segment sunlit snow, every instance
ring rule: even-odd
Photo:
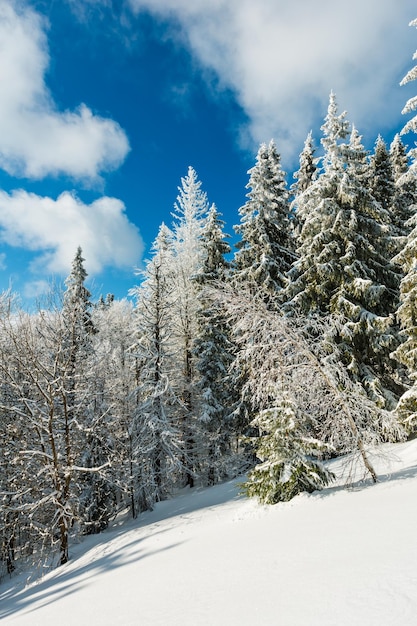
[[[417,518],[417,440],[403,444],[383,446],[383,457],[372,458],[381,480],[375,485],[363,480],[363,474],[338,460],[332,462],[332,470],[338,474],[340,484],[310,495],[304,494],[287,503],[267,507],[239,495],[238,480],[207,489],[186,490],[141,516],[139,520],[120,523],[101,535],[88,538],[78,546],[72,546],[72,561],[46,576],[39,582],[20,590],[21,578],[3,582],[0,588],[0,617],[13,626],[116,626],[120,625],[243,626],[409,626],[417,624],[417,543],[415,537]],[[351,482],[349,488],[340,487],[347,480]]]

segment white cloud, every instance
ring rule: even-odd
[[[417,14],[414,0],[351,0],[347,2],[340,0],[292,0],[192,0],[128,0],[134,11],[147,10],[163,18],[177,20],[182,37],[202,67],[214,70],[222,86],[233,90],[250,121],[249,130],[253,141],[258,142],[275,137],[283,154],[292,157],[299,153],[307,132],[325,116],[330,89],[335,91],[341,108],[348,110],[349,117],[362,132],[372,133],[371,138],[403,122],[400,112],[407,97],[398,84],[409,64],[415,47],[416,35],[407,25]]]
[[[44,280],[35,280],[25,284],[23,294],[25,297],[30,299],[39,297],[50,292],[51,290],[51,284]]]
[[[132,268],[137,265],[142,255],[143,245],[137,227],[128,221],[123,203],[115,198],[103,197],[87,205],[68,192],[63,193],[55,200],[19,190],[10,194],[0,191],[0,241],[14,247],[20,247],[38,253],[30,268],[33,273],[68,275],[78,245],[82,247],[86,269],[90,276],[99,273],[106,267],[121,268]]]
[[[129,149],[127,137],[119,125],[114,121],[94,115],[84,103],[75,111],[59,111],[45,83],[44,77],[49,64],[49,56],[45,31],[46,25],[40,16],[25,5],[12,0],[0,0],[0,167],[12,175],[39,179],[50,174],[55,175],[64,174],[80,179],[96,179],[101,172],[116,168],[122,163]]]

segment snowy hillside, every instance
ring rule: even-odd
[[[102,535],[91,537],[73,549],[71,562],[48,575],[40,582],[20,591],[9,582],[0,587],[0,618],[12,626],[119,626],[141,625],[222,626],[245,625],[268,626],[407,626],[417,624],[417,542],[415,536],[417,517],[417,441],[383,447],[384,458],[374,459],[381,481],[375,485],[361,481],[361,472],[353,476],[350,490],[334,486],[310,495],[302,495],[285,504],[262,506],[238,495],[238,480],[204,490],[186,490],[173,500],[158,504],[154,511],[143,514],[139,520],[114,527]],[[339,461],[331,463],[341,482],[345,482],[351,469]]]

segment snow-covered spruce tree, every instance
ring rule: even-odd
[[[344,264],[342,271],[342,283],[330,303],[331,311],[346,317],[347,321],[340,339],[341,345],[347,347],[346,355],[350,370],[355,379],[362,383],[373,400],[388,408],[393,408],[403,389],[401,382],[398,378],[396,366],[389,354],[398,344],[398,331],[394,316],[398,301],[401,274],[398,269],[390,260],[396,247],[396,238],[391,219],[391,211],[384,208],[383,204],[375,199],[373,193],[368,189],[369,171],[366,161],[361,166],[360,159],[356,159],[348,165],[338,192],[342,211],[349,214],[349,225],[345,232],[341,231],[345,253],[340,259]]]
[[[399,136],[396,136],[391,146],[391,154],[397,191],[397,195],[395,205],[396,220],[400,229],[402,228],[402,234],[408,235],[413,227],[411,223],[407,226],[409,220],[413,215],[415,211],[414,207],[417,203],[417,167],[416,162],[417,156],[417,152],[415,148],[411,149],[407,156],[405,147],[402,143]],[[411,132],[417,133],[417,114],[410,118],[401,131],[400,135],[404,135]],[[407,102],[402,111],[403,114],[408,114],[417,110],[417,97],[412,97]],[[417,75],[417,64],[409,71],[403,79],[400,84],[404,85],[416,79]],[[410,22],[410,26],[417,26],[417,19]],[[413,59],[417,59],[417,52],[413,55]],[[411,159],[411,165],[408,164]]]
[[[103,416],[107,414],[106,405],[102,401],[102,391],[101,378],[98,374],[93,339],[96,332],[92,319],[92,311],[91,294],[84,283],[87,277],[81,247],[78,247],[70,273],[65,282],[66,289],[63,298],[62,316],[65,330],[63,355],[67,362],[67,377],[68,411],[70,419],[75,421],[83,431],[85,438],[82,443],[82,455],[81,464],[84,468],[93,470],[82,474],[79,480],[81,491],[79,498],[79,515],[84,533],[98,532],[107,526],[110,504],[113,497],[106,476],[95,468],[108,466],[108,453],[104,431],[105,425]]]
[[[404,226],[404,216],[401,210],[401,205],[395,182],[394,174],[391,156],[384,141],[380,135],[379,135],[376,141],[374,152],[370,158],[370,190],[374,198],[389,215],[391,220],[391,228],[385,239],[386,241],[386,254],[389,259],[397,253],[402,245],[402,237],[405,233]]]
[[[277,306],[276,294],[281,293],[286,283],[286,274],[295,258],[293,247],[292,229],[289,215],[290,209],[289,196],[284,173],[282,169],[280,156],[273,141],[268,144],[262,144],[259,148],[255,164],[249,171],[247,202],[239,209],[240,223],[233,228],[240,238],[237,244],[233,262],[232,283],[241,288],[250,288],[254,294],[262,291],[264,299]],[[234,410],[235,423],[242,432],[246,430],[251,419],[250,405],[242,395]],[[233,373],[235,389],[243,388],[246,375],[244,363],[241,370],[235,366]]]
[[[405,148],[397,135],[391,147],[391,157],[396,164],[397,206],[398,214],[404,221],[404,230],[407,235],[403,246],[393,260],[400,265],[404,273],[400,288],[400,305],[397,312],[397,316],[403,330],[404,341],[392,355],[407,368],[410,377],[413,384],[400,398],[397,408],[397,412],[402,422],[406,424],[409,431],[414,431],[417,423],[417,361],[416,357],[417,337],[417,310],[415,302],[417,291],[416,271],[417,237],[417,172],[416,149],[410,151],[412,162],[409,167]],[[401,132],[401,136],[410,132],[417,133],[417,115],[414,115],[405,125]],[[412,97],[407,102],[402,112],[404,115],[417,110],[417,97]],[[405,85],[417,78],[417,64],[406,75],[400,84]],[[410,26],[417,26],[417,19],[410,22]],[[417,58],[417,51],[412,58]]]
[[[345,144],[341,141],[348,137],[350,126],[349,122],[346,118],[347,112],[338,113],[338,107],[335,93],[331,91],[329,97],[329,103],[326,116],[323,124],[321,128],[322,132],[322,136],[321,143],[324,149],[324,155],[322,159],[322,165],[325,172],[337,171],[344,168],[343,160],[341,160]]]
[[[286,300],[291,302],[291,306],[304,313],[318,311],[327,312],[330,295],[333,289],[334,272],[329,260],[337,258],[340,253],[338,246],[333,240],[333,222],[337,213],[337,205],[334,200],[338,184],[345,168],[342,156],[345,144],[340,145],[341,140],[347,137],[350,125],[345,118],[346,112],[338,115],[336,96],[331,91],[327,114],[322,128],[323,134],[321,142],[325,151],[322,161],[322,169],[314,181],[301,193],[297,195],[296,220],[302,225],[298,238],[297,258],[289,272],[289,284],[286,290]],[[325,262],[321,263],[321,257],[325,257]]]
[[[318,170],[318,158],[314,156],[316,151],[313,139],[312,131],[310,131],[305,141],[304,146],[299,158],[299,169],[292,175],[296,182],[291,187],[292,194],[296,196],[305,191],[316,178]]]
[[[136,320],[136,336],[130,355],[136,359],[137,373],[136,406],[132,414],[129,430],[129,445],[131,449],[130,487],[132,513],[134,517],[139,512],[152,507],[154,503],[166,496],[180,475],[182,455],[178,422],[182,407],[176,390],[176,347],[173,340],[174,314],[176,299],[173,271],[172,232],[162,223],[152,249],[152,256],[142,273],[142,283],[131,292],[136,298],[135,316]]]
[[[266,500],[265,487],[274,500],[294,493],[293,489],[302,490],[323,485],[326,475],[325,470],[318,474],[316,484],[310,473],[322,454],[330,450],[339,454],[352,453],[375,482],[377,477],[368,450],[384,440],[397,440],[403,436],[403,431],[393,413],[380,408],[368,398],[362,386],[352,381],[342,363],[337,347],[333,345],[334,325],[340,325],[336,317],[308,319],[308,327],[315,325],[315,333],[306,332],[306,318],[284,316],[270,310],[260,298],[250,294],[225,289],[222,295],[238,347],[237,360],[246,362],[248,375],[243,392],[251,399],[255,426],[261,429],[261,437],[255,438],[255,446],[260,448],[261,467],[249,475],[248,482]]]
[[[334,94],[331,94],[328,115],[323,127],[324,135],[322,143],[326,150],[323,160],[323,171],[318,178],[298,199],[298,209],[304,217],[304,223],[300,236],[301,244],[298,250],[299,257],[289,274],[291,281],[287,292],[290,303],[289,307],[304,313],[336,314],[345,319],[344,327],[336,338],[345,363],[353,378],[363,384],[372,398],[383,406],[393,407],[400,391],[395,381],[395,368],[388,355],[395,348],[396,334],[392,326],[392,314],[395,309],[400,274],[387,258],[386,238],[390,233],[390,216],[373,197],[368,187],[369,166],[356,129],[352,131],[349,145],[339,142],[338,137],[343,135],[346,128],[335,108]]]
[[[407,155],[407,151],[406,147],[402,141],[399,133],[397,133],[391,143],[389,152],[392,171],[393,176],[395,184],[399,180],[401,176],[407,172],[409,165],[409,160]]]
[[[294,403],[285,392],[271,388],[271,406],[261,411],[252,422],[259,429],[260,435],[256,448],[256,453],[261,462],[250,471],[246,482],[243,487],[244,493],[251,497],[257,497],[262,503],[269,504],[290,500],[301,492],[306,492],[310,493],[316,490],[320,490],[333,479],[333,475],[318,459],[330,449],[327,445],[309,435]]]
[[[375,200],[387,211],[391,211],[395,193],[395,184],[392,164],[389,152],[383,138],[379,135],[376,141],[373,153],[370,158],[370,189]]]
[[[312,132],[310,131],[305,141],[304,146],[299,158],[299,169],[292,175],[295,180],[290,190],[292,195],[291,212],[291,216],[294,223],[294,231],[296,241],[302,226],[301,216],[297,210],[297,199],[310,185],[316,178],[318,174],[318,165],[319,159],[314,156],[316,151],[313,140]]]
[[[413,207],[417,202],[417,176],[413,158],[414,152],[410,151],[411,162],[414,167],[410,167],[410,160],[405,146],[402,142],[399,133],[394,138],[390,148],[390,156],[395,184],[395,194],[392,212],[393,214],[393,221],[397,228],[400,235],[408,235],[411,229],[407,224],[408,220],[412,217],[414,211]]]
[[[240,237],[234,259],[233,281],[237,284],[245,285],[252,284],[254,291],[262,290],[266,299],[275,297],[276,293],[282,289],[286,283],[286,273],[294,260],[293,244],[290,231],[289,208],[289,193],[286,185],[285,174],[281,166],[281,159],[272,140],[269,145],[263,144],[259,148],[254,167],[247,172],[250,176],[247,188],[251,191],[247,194],[248,200],[239,210],[241,222],[233,228]]]
[[[208,484],[213,484],[229,475],[227,467],[232,457],[232,443],[233,421],[230,415],[234,404],[235,391],[231,384],[229,373],[229,367],[233,359],[233,345],[230,338],[231,331],[227,323],[222,305],[215,290],[221,290],[228,277],[229,263],[225,257],[231,250],[227,240],[229,236],[224,233],[224,223],[216,207],[212,204],[201,237],[204,253],[202,264],[195,277],[200,287],[199,297],[199,306],[197,312],[198,332],[194,344],[194,351],[196,378],[195,389],[200,398],[199,405],[199,418],[201,422],[207,449],[203,462],[205,466],[200,470]]]
[[[404,340],[392,355],[400,363],[405,366],[412,382],[411,387],[400,397],[396,411],[400,420],[405,424],[409,432],[415,432],[417,424],[417,212],[411,221],[414,227],[407,239],[404,247],[393,260],[401,266],[405,274],[401,282],[400,291],[400,305],[397,311],[397,317],[403,329],[402,333]]]
[[[85,260],[82,256],[82,250],[79,246],[72,263],[71,271],[65,282],[66,289],[64,293],[63,306],[63,317],[68,329],[68,350],[73,360],[76,356],[77,351],[82,349],[86,344],[90,344],[91,335],[95,332],[91,317],[91,294],[85,285],[85,281],[87,277],[87,273],[84,267]]]
[[[175,387],[181,406],[178,416],[178,427],[182,437],[184,478],[185,485],[193,486],[195,477],[198,472],[201,443],[201,423],[199,419],[199,399],[195,389],[195,364],[194,345],[198,332],[198,316],[199,300],[198,295],[201,288],[194,278],[203,263],[204,251],[201,238],[209,206],[206,195],[194,169],[189,167],[187,176],[181,179],[181,184],[174,208],[172,277],[175,296],[173,303],[173,339],[175,343],[176,373]]]

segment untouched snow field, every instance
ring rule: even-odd
[[[207,489],[185,490],[172,500],[158,504],[154,510],[73,546],[71,562],[24,589],[18,586],[19,580],[6,581],[0,587],[0,618],[12,626],[181,626],[409,626],[417,624],[417,441],[383,447],[383,458],[372,458],[381,480],[376,486],[364,480],[360,467],[351,475],[351,468],[339,460],[332,462],[332,468],[338,475],[338,483],[320,492],[300,495],[290,502],[265,507],[238,495],[238,480]],[[349,489],[340,487],[347,479],[352,481]]]

